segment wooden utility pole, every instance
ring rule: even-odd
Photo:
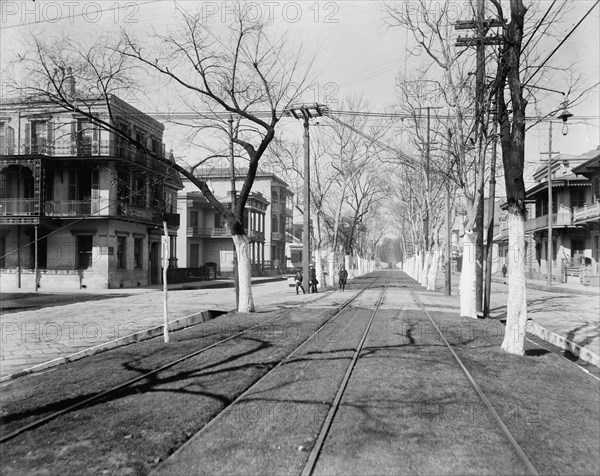
[[[235,216],[236,198],[237,194],[236,190],[235,175],[234,152],[233,135],[233,118],[231,113],[228,120],[229,125],[230,145],[230,162],[231,184],[231,210]],[[234,242],[232,239],[233,247],[233,266],[234,282],[236,302],[236,309],[239,309],[239,282],[238,269],[237,250]]]
[[[476,20],[457,21],[455,29],[470,29],[475,30],[477,36],[470,38],[458,38],[455,46],[476,46],[476,96],[475,111],[478,151],[478,155],[480,162],[480,173],[485,173],[485,144],[483,143],[486,127],[484,115],[485,108],[484,104],[485,92],[485,45],[500,44],[501,40],[498,36],[485,37],[491,27],[499,27],[503,25],[496,19],[484,19],[484,0],[477,0],[477,16]],[[476,243],[476,309],[478,314],[483,314],[483,272],[484,250],[484,214],[485,202],[484,193],[482,189],[479,196],[474,198],[477,200],[475,221]]]

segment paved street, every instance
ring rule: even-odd
[[[80,294],[87,299],[96,298],[84,302],[64,303],[64,296],[53,303],[52,296],[30,297],[20,300],[13,295],[3,305],[45,306],[6,313],[1,316],[1,355],[0,378],[20,370],[161,325],[163,321],[162,291],[156,287],[97,291],[92,297],[89,291]],[[600,322],[599,300],[598,296],[567,294],[528,289],[529,317],[532,321],[530,330],[534,332],[540,326],[588,349],[596,355],[600,354]],[[207,289],[188,289],[194,286],[205,286],[207,281],[176,286],[169,294],[169,320],[173,321],[207,310],[229,311],[236,307],[233,288]],[[297,302],[316,299],[319,295],[296,295],[294,289],[289,287],[286,280],[253,285],[256,308],[259,312]],[[507,285],[494,283],[492,297],[492,317],[501,319],[505,312]],[[453,296],[442,298],[449,309],[458,309],[457,276],[453,277]]]

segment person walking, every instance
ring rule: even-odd
[[[317,284],[319,283],[316,276],[316,271],[315,266],[311,264],[309,269],[310,269],[309,289],[309,293],[317,293]]]
[[[339,287],[341,291],[344,291],[348,274],[348,273],[343,264],[341,268],[340,268],[338,276],[339,276]]]
[[[303,294],[306,294],[305,290],[302,283],[303,283],[303,274],[301,270],[296,271],[295,280],[296,285],[295,286],[297,296],[299,293],[299,288],[301,288],[303,292]]]

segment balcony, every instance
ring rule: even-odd
[[[211,232],[211,237],[231,237],[231,233],[229,229],[227,228],[213,228]]]
[[[210,237],[212,232],[212,228],[196,227],[188,227],[187,230],[187,237],[200,238],[206,237]]]
[[[548,228],[548,215],[544,215],[530,220],[525,221],[524,227],[526,232],[532,232]],[[560,227],[569,226],[573,224],[572,215],[571,213],[563,213],[556,213],[552,214],[552,223],[553,227]]]
[[[148,222],[161,221],[159,220],[154,220],[154,215],[151,209],[138,206],[136,206],[124,203],[120,203],[118,207],[118,213],[125,216],[139,220]]]
[[[136,148],[135,146],[125,142],[109,140],[93,141],[84,140],[70,141],[64,141],[58,140],[53,143],[48,143],[40,139],[38,143],[33,144],[29,143],[20,148],[13,146],[3,146],[0,150],[0,155],[40,155],[61,157],[66,156],[91,157],[101,156],[104,157],[120,157],[138,163],[146,163],[154,155],[158,157],[165,158],[166,156],[164,144],[160,144],[157,150],[151,151],[147,154],[142,150]]]
[[[45,205],[45,212],[46,216],[57,216],[61,217],[68,216],[87,216],[92,214],[92,200],[68,200],[66,201],[47,201]],[[94,207],[96,214],[99,210],[98,201],[94,201],[95,207]]]
[[[34,215],[35,205],[35,198],[0,198],[0,216],[29,216]]]
[[[274,241],[280,241],[284,239],[282,234],[278,232],[272,232],[271,235],[271,240]]]
[[[591,204],[587,204],[581,207],[573,208],[573,223],[581,223],[592,220],[596,220],[600,219],[600,201],[596,201],[595,203]]]

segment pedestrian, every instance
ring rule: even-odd
[[[502,271],[503,277],[506,277],[507,269],[506,264],[503,264]]]
[[[295,278],[295,286],[297,296],[299,293],[299,288],[301,288],[303,292],[303,294],[306,294],[302,282],[303,284],[303,277],[302,270],[298,270],[296,273]]]
[[[343,290],[344,292],[347,279],[348,273],[343,264],[339,271],[339,287],[342,292]]]
[[[317,286],[319,283],[316,276],[316,271],[314,265],[310,265],[310,270],[309,289],[309,293],[317,293]]]

